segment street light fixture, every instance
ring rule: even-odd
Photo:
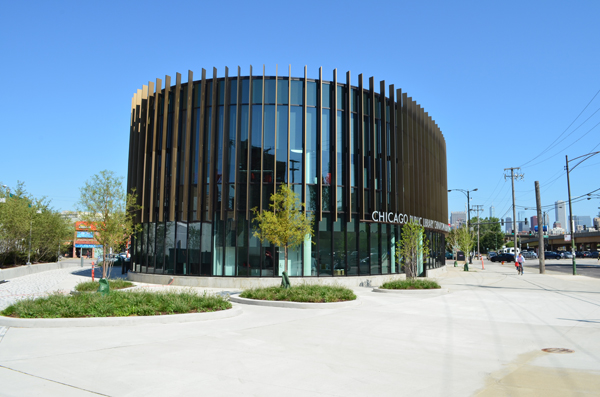
[[[448,192],[452,192],[454,190],[459,191],[466,195],[467,199],[467,207],[468,205],[467,211],[468,209],[467,215],[468,219],[467,220],[467,228],[471,227],[470,226],[470,192],[473,192],[478,190],[478,188],[476,188],[471,190],[457,189],[449,189]],[[472,264],[472,258],[469,254],[469,263]]]

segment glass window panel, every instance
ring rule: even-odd
[[[262,102],[262,91],[263,87],[262,78],[253,78],[252,83],[252,103],[255,104],[261,104]]]
[[[303,105],[303,97],[304,93],[303,90],[304,84],[303,86],[303,81],[297,80],[292,80],[291,83],[291,104],[294,105]]]
[[[277,182],[287,182],[288,137],[287,129],[288,119],[288,106],[283,107],[279,106],[277,109],[277,134],[276,149],[277,165],[276,176]]]
[[[331,201],[331,197],[332,187],[327,185],[322,187],[322,211],[330,211],[331,209],[331,204],[330,206]]]
[[[275,104],[275,96],[276,84],[276,80],[272,79],[265,79],[265,83],[264,81],[265,87],[265,104]]]
[[[228,182],[233,183],[235,180],[235,174],[236,170],[235,165],[236,141],[236,127],[237,109],[237,105],[230,106],[229,119],[229,134],[228,138],[229,154],[228,161],[229,167],[228,171],[229,175],[228,178]]]
[[[260,182],[262,136],[262,105],[252,105],[252,125],[251,144],[252,142],[251,151],[251,169],[250,182]]]
[[[370,94],[368,93],[363,93],[364,113],[366,115],[371,115],[371,101]]]
[[[292,106],[290,109],[290,165],[290,178],[292,183],[302,183],[303,151],[303,126],[302,107]]]
[[[358,146],[358,115],[353,113],[351,116],[351,129],[350,134],[351,134],[350,157],[351,161],[350,170],[350,180],[351,186],[357,186],[357,174],[358,160],[357,156]]]
[[[306,142],[307,146],[306,151],[306,161],[307,183],[316,184],[318,183],[317,168],[317,108],[307,108],[306,111]]]
[[[223,142],[223,126],[224,110],[224,106],[219,106],[217,112],[217,138],[216,136],[217,142],[217,162],[216,166],[217,174],[217,183],[222,182],[222,178]]]
[[[278,80],[277,85],[277,103],[281,105],[287,105],[288,103],[289,89],[288,84],[288,80],[286,79],[284,80]]]
[[[380,260],[379,241],[379,229],[381,225],[373,223],[369,225],[370,231],[370,264],[371,274],[381,274]]]
[[[344,165],[344,158],[343,153],[345,153],[344,142],[344,119],[342,111],[337,111],[337,123],[336,142],[337,150],[336,157],[337,179],[337,185],[343,185],[346,177],[346,171]]]
[[[359,94],[358,90],[359,89],[353,88],[351,90],[351,108],[352,112],[358,112],[359,104]]]
[[[272,183],[274,178],[275,148],[275,105],[264,105],[264,130],[263,153],[263,183]]]
[[[206,95],[204,99],[207,101],[207,105],[211,106],[212,104],[212,92],[213,82],[214,81],[210,80],[206,82],[206,91],[205,95]]]
[[[344,206],[344,201],[345,189],[342,188],[344,187],[338,186],[336,187],[337,191],[337,210],[340,211],[347,211],[347,210]]]
[[[322,183],[328,185],[331,183],[332,170],[331,163],[330,155],[332,148],[332,143],[330,137],[330,109],[322,109],[322,146],[321,160],[322,168]]]
[[[235,227],[237,223],[232,219],[233,213],[229,213],[231,214],[227,219],[226,223],[224,251],[225,251],[224,270],[224,276],[235,276],[235,266],[236,260],[235,256],[236,252],[236,245],[235,241],[236,233]]]
[[[381,258],[381,268],[382,274],[390,274],[390,262],[392,257],[389,243],[388,234],[389,225],[382,225],[381,230],[381,243],[382,247]]]
[[[175,274],[181,274],[185,275],[189,274],[189,268],[187,262],[187,230],[188,226],[187,223],[181,222],[176,222],[176,232],[175,253],[176,259]]]
[[[315,82],[309,81],[307,84],[307,106],[317,106],[317,83]]]
[[[194,84],[193,103],[193,107],[199,107],[201,103],[201,83],[196,83]]]
[[[181,86],[180,95],[180,110],[186,110],[187,108],[187,96],[188,84]]]
[[[242,214],[238,214],[237,226],[236,233],[237,255],[237,276],[249,276],[250,272],[250,269],[247,256],[248,252],[248,243],[247,238],[248,234],[247,231],[248,223],[243,216],[239,216]]]
[[[319,239],[318,266],[319,264],[318,272],[319,276],[329,276],[333,275],[333,262],[331,246],[332,243],[331,238],[331,234],[330,215],[323,214],[323,220],[318,222],[319,224],[319,229],[318,233]]]
[[[218,80],[218,85],[217,104],[220,105],[224,105],[225,95],[225,81],[223,80],[219,81]]]
[[[215,218],[214,222],[215,228],[215,232],[213,238],[213,252],[214,256],[213,261],[213,276],[221,276],[223,269],[223,260],[224,252],[223,248],[224,226],[224,221],[219,219]]]
[[[322,107],[327,108],[331,107],[330,106],[331,90],[331,85],[327,83],[323,83],[322,86]]]
[[[199,275],[209,276],[211,275],[212,243],[211,245],[212,239],[211,240],[212,232],[212,224],[209,222],[203,222],[201,229],[201,235],[200,268]]]
[[[358,240],[359,248],[358,246],[359,258],[359,269],[360,275],[366,275],[370,274],[370,253],[368,248],[369,236],[366,223],[359,223],[359,233]]]
[[[176,256],[175,247],[175,222],[166,222],[165,239],[165,259],[164,274],[174,274],[175,254]]]
[[[154,266],[155,260],[155,253],[156,233],[155,235],[156,224],[151,222],[148,226],[147,249],[147,256],[145,264],[148,266],[148,272],[153,273]]]
[[[308,192],[308,196],[306,206],[307,211],[317,211],[318,195],[318,186],[316,185],[307,185]]]
[[[230,82],[230,97],[229,101],[230,105],[238,104],[237,103],[237,79],[231,79]]]
[[[345,90],[343,86],[339,86],[338,84],[337,89],[337,108],[340,109],[344,109],[345,97]]]
[[[243,79],[241,83],[242,84],[241,101],[242,104],[248,104],[249,102],[249,79]]]
[[[165,223],[157,223],[156,234],[156,239],[155,262],[155,273],[163,274],[164,259],[165,227]]]
[[[347,275],[358,275],[358,260],[359,258],[357,249],[358,239],[356,216],[352,216],[349,220],[347,227]]]
[[[261,269],[262,259],[260,247],[260,241],[254,236],[250,234],[248,252],[250,267],[250,277],[259,277]]]
[[[333,223],[333,234],[332,238],[333,244],[333,262],[334,276],[343,276],[347,274],[346,263],[347,256],[346,249],[346,236],[345,234],[346,224],[344,215],[339,215],[337,221]]]

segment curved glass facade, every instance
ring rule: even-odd
[[[350,86],[350,72],[346,72],[345,83],[339,82],[336,70],[330,80],[304,78],[256,75],[241,76],[240,68],[234,76],[225,68],[225,77],[217,78],[217,69],[209,79],[204,68],[200,79],[194,81],[192,71],[188,72],[188,82],[183,84],[179,73],[173,86],[169,76],[142,87],[132,99],[128,177],[128,191],[136,190],[141,208],[135,219],[143,228],[133,239],[132,263],[135,271],[144,273],[228,277],[275,277],[281,275],[285,261],[276,246],[262,244],[253,235],[252,207],[268,209],[270,196],[280,184],[289,184],[314,216],[314,241],[309,240],[289,252],[289,276],[337,277],[401,273],[394,257],[394,247],[404,223],[415,217],[426,228],[432,255],[423,263],[422,271],[443,265],[447,218],[446,145],[439,127],[422,107],[400,90],[381,82],[377,88],[372,77],[364,84],[362,74],[358,76],[359,86]]]

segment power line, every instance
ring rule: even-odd
[[[522,167],[530,163],[541,156],[543,154],[555,144],[569,129],[575,122],[584,112],[589,106],[600,92],[600,88],[593,97],[578,115],[561,134],[545,149],[539,154],[535,157],[527,162],[521,165],[521,167]]]

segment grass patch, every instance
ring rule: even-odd
[[[408,279],[404,280],[396,280],[384,283],[380,288],[387,289],[438,289],[442,287],[436,282],[431,280],[423,279]]]
[[[99,286],[99,281],[89,281],[87,282],[83,282],[76,285],[75,290],[81,292],[94,292],[98,290]],[[127,288],[132,287],[133,283],[129,281],[121,279],[109,279],[108,281],[110,290],[115,290]]]
[[[353,291],[345,287],[340,286],[318,285],[302,284],[297,286],[293,286],[287,289],[279,287],[268,287],[247,289],[240,294],[240,297],[244,298],[260,300],[284,301],[299,302],[322,303],[331,302],[338,302],[355,300],[356,296]]]
[[[100,294],[81,294],[70,296],[54,294],[47,297],[20,301],[6,308],[1,314],[5,316],[24,318],[69,318],[147,316],[169,314],[208,312],[230,309],[232,305],[226,299],[218,295],[199,294],[194,291],[177,292],[121,291],[113,291],[108,295],[104,297]]]

